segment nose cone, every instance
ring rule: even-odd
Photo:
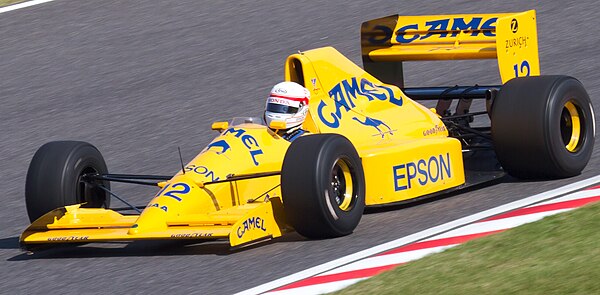
[[[167,213],[156,207],[147,207],[140,216],[135,224],[128,230],[128,234],[133,235],[144,233],[161,231],[165,231],[167,228],[167,224],[166,222],[167,218]]]
[[[198,213],[203,213],[216,210],[215,206],[207,206],[211,199],[204,189],[197,185],[194,179],[184,174],[176,176],[163,187],[144,210],[134,225],[129,229],[128,234],[133,235],[167,230],[169,220],[178,217],[176,216]]]

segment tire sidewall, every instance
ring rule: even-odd
[[[93,188],[82,196],[81,191],[80,177],[88,167],[101,174],[107,174],[108,170],[101,154],[94,146],[86,142],[72,141],[57,141],[45,144],[36,152],[29,166],[26,178],[25,197],[28,215],[32,222],[51,210],[70,205],[86,202],[82,207],[103,207],[108,208],[110,204],[110,196],[98,187]],[[98,183],[110,190],[110,182],[105,181]]]
[[[565,176],[572,176],[578,174],[589,160],[593,150],[593,144],[589,144],[589,140],[593,142],[594,138],[593,124],[595,123],[593,119],[592,108],[588,95],[582,87],[580,82],[575,79],[566,78],[558,81],[564,83],[556,83],[550,94],[544,120],[548,124],[545,128],[548,149],[555,165],[555,169],[561,170]],[[579,149],[574,152],[570,152],[566,149],[565,144],[562,140],[560,125],[561,115],[565,104],[570,101],[578,108],[582,126]]]
[[[342,140],[336,140],[332,136],[332,140],[324,146],[318,161],[318,167],[316,173],[317,185],[319,194],[320,204],[325,216],[325,220],[329,223],[331,227],[337,230],[339,235],[346,235],[352,232],[359,222],[362,216],[364,209],[364,193],[365,189],[363,172],[361,163],[355,150],[350,146],[342,144]],[[331,174],[335,164],[338,159],[344,160],[349,167],[352,177],[352,199],[353,205],[347,210],[343,210],[336,205],[334,197],[331,192],[330,187]],[[334,212],[331,212],[332,208]]]
[[[588,94],[582,84],[572,76],[537,76],[517,78],[510,80],[503,86],[493,104],[491,118],[491,128],[495,151],[499,161],[505,170],[510,174],[517,177],[527,179],[548,179],[569,177],[577,175],[584,169],[590,159],[594,143],[594,122],[593,111]],[[568,101],[572,101],[578,109],[582,126],[578,148],[574,152],[568,151],[562,137],[561,124],[563,108]]]
[[[304,136],[294,141],[287,151],[282,165],[281,184],[282,198],[286,221],[300,234],[311,239],[333,238],[350,234],[358,224],[363,214],[365,202],[365,195],[364,174],[361,161],[351,142],[343,136],[338,134],[315,134]],[[354,194],[355,201],[354,206],[345,211],[339,208],[333,197],[329,192],[333,166],[338,158],[346,159],[346,164],[352,169]]]

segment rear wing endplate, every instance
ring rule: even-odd
[[[497,59],[502,84],[515,77],[540,75],[536,19],[535,10],[518,13],[486,14],[437,15],[425,16],[402,16],[394,15],[364,22],[361,28],[361,45],[364,69],[384,82],[404,87],[402,68],[402,62],[407,61],[432,60],[489,59]]]

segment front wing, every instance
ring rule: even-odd
[[[206,214],[200,214],[181,216],[167,220],[163,223],[140,226],[151,230],[137,231],[139,215],[124,215],[110,209],[94,208],[81,208],[81,204],[68,206],[56,209],[44,215],[30,225],[23,233],[20,238],[20,242],[23,248],[27,249],[35,245],[59,243],[112,242],[121,241],[187,239],[228,239],[232,247],[245,245],[252,242],[281,236],[287,228],[283,220],[282,204],[280,198],[272,198],[266,201],[250,203]]]

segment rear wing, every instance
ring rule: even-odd
[[[437,15],[425,16],[402,16],[394,15],[364,22],[361,28],[361,46],[364,69],[385,83],[404,87],[402,62],[407,61],[432,60],[489,59],[497,59],[502,84],[515,77],[540,75],[539,65],[537,31],[535,10],[525,12],[517,13],[486,14]]]

